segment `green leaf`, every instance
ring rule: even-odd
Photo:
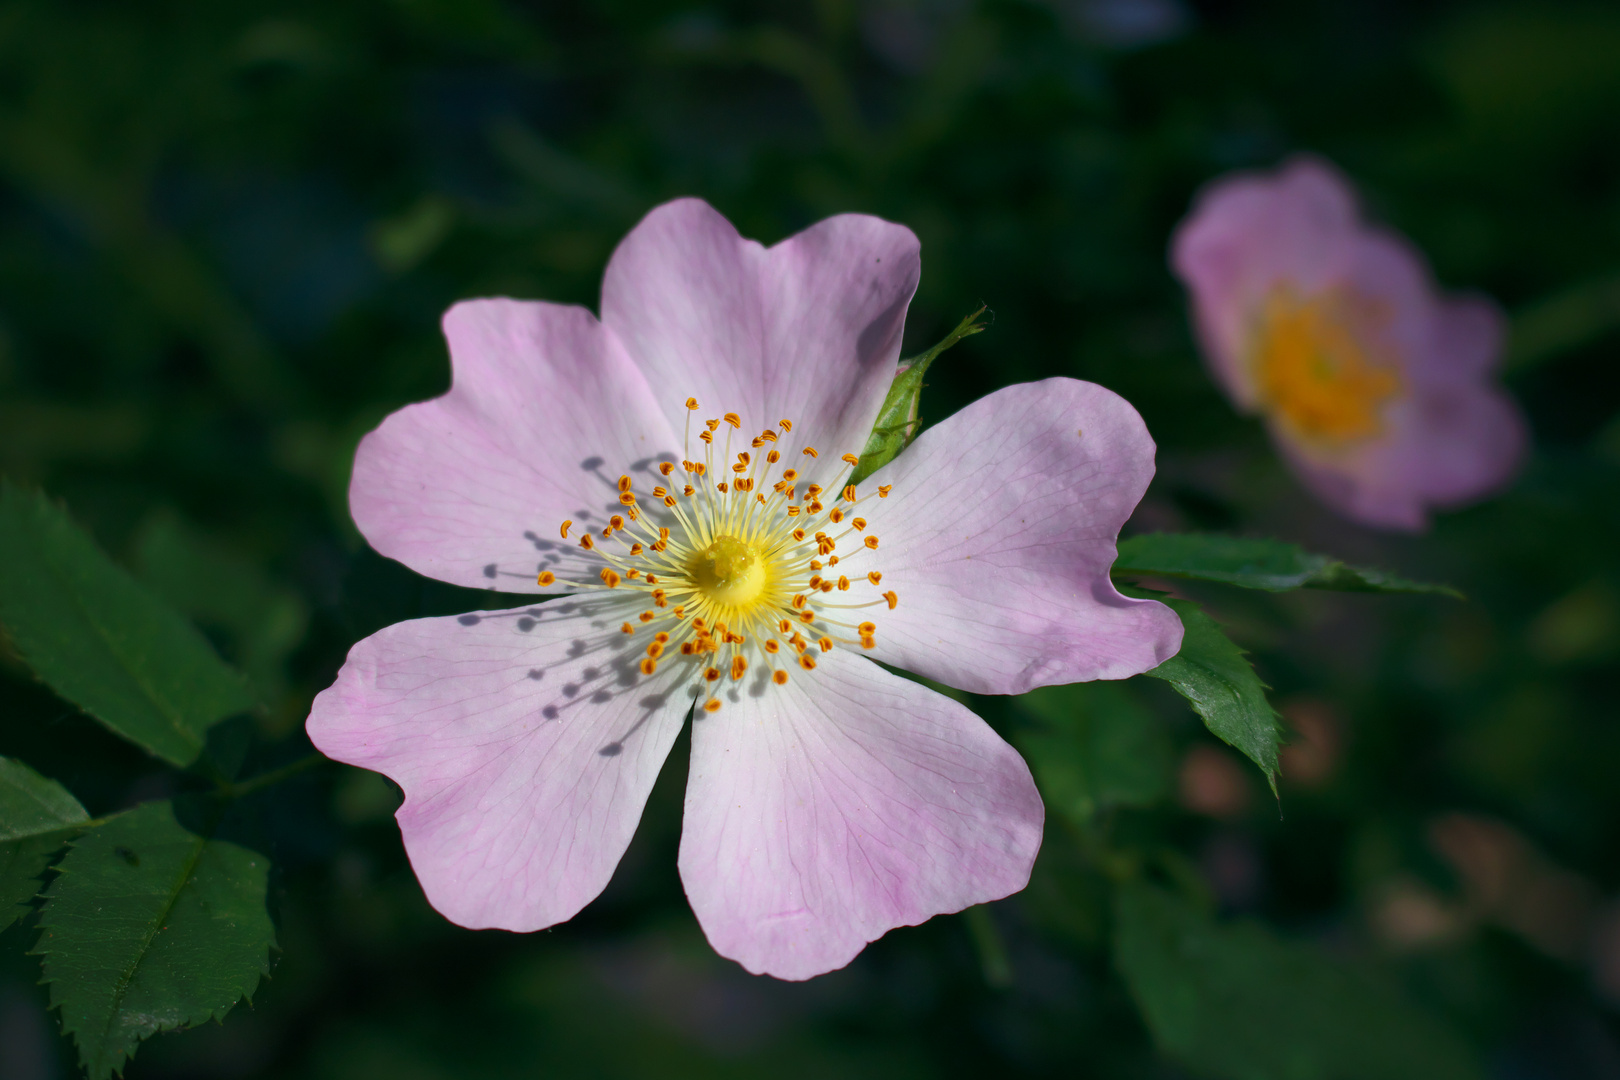
[[[1463,599],[1462,594],[1449,586],[1408,580],[1379,570],[1353,566],[1326,556],[1307,553],[1297,545],[1269,539],[1253,539],[1203,534],[1177,534],[1155,533],[1120,540],[1114,574],[1197,579],[1269,591],[1282,591],[1303,588],[1366,592],[1431,594]]]
[[[1185,632],[1178,654],[1145,674],[1168,682],[1186,698],[1211,732],[1249,757],[1263,771],[1275,795],[1279,747],[1283,732],[1277,714],[1266,697],[1265,688],[1242,651],[1195,603],[1135,589],[1126,591],[1138,595],[1151,595],[1170,606],[1180,617]]]
[[[1047,804],[1081,825],[1088,823],[1097,809],[1111,805],[1146,806],[1164,798],[1170,788],[1173,759],[1169,741],[1153,715],[1137,699],[1125,682],[1095,682],[1037,689],[1018,698],[1019,705],[1036,720],[1013,730],[1014,741],[1032,766]]]
[[[25,914],[40,888],[40,878],[56,854],[88,818],[87,812],[68,790],[14,759],[0,757],[0,930]]]
[[[51,688],[124,737],[177,766],[191,765],[203,750],[206,730],[222,719],[253,705],[242,679],[222,661],[195,628],[102,554],[90,538],[42,496],[0,483],[0,616],[22,654]]]
[[[202,803],[159,802],[142,805],[93,829],[73,843],[46,895],[35,952],[43,955],[44,982],[50,986],[51,1007],[61,1009],[63,1031],[75,1038],[82,1064],[93,1080],[120,1070],[140,1040],[156,1032],[191,1026],[225,1014],[266,976],[275,933],[265,905],[269,862],[264,855],[219,837]],[[176,810],[199,817],[197,831],[182,824]]]
[[[1333,960],[1310,946],[1279,940],[1262,927],[1251,923],[1219,924],[1200,908],[1155,886],[1138,883],[1123,886],[1116,895],[1114,960],[1161,1051],[1200,1075],[1237,1080],[1473,1080],[1482,1074],[1472,1052],[1456,1033],[1409,1001],[1398,989],[1363,969]]]
[[[987,309],[982,304],[979,309],[963,319],[944,339],[920,355],[900,362],[900,369],[883,403],[869,438],[849,479],[849,483],[859,483],[890,461],[914,439],[919,429],[919,405],[924,376],[931,363],[942,353],[963,339],[983,331],[987,326],[977,320]]]

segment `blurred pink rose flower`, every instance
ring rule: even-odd
[[[1528,441],[1522,415],[1492,379],[1505,331],[1497,307],[1483,298],[1439,295],[1424,259],[1402,236],[1362,223],[1351,185],[1328,163],[1303,157],[1272,173],[1239,174],[1219,180],[1204,191],[1172,239],[1171,264],[1191,292],[1198,333],[1213,376],[1242,411],[1262,414],[1276,444],[1306,486],[1333,509],[1367,526],[1414,531],[1426,527],[1429,508],[1460,505],[1499,489],[1512,477]]]
[[[426,575],[463,586],[574,594],[522,608],[400,623],[359,642],[308,718],[309,737],[329,757],[389,775],[406,793],[397,817],[411,862],[431,904],[463,927],[534,931],[569,919],[603,890],[630,841],[657,774],[688,716],[694,718],[678,871],[712,947],[753,972],[800,980],[840,967],[887,930],[1005,896],[1024,887],[1041,840],[1044,810],[1023,759],[964,705],[872,663],[875,659],[977,694],[1016,694],[1040,685],[1136,675],[1176,653],[1182,628],[1164,605],[1123,598],[1108,579],[1118,532],[1152,477],[1154,446],[1137,412],[1110,391],[1068,378],[1006,388],[940,423],[854,491],[846,452],[861,450],[895,371],[905,312],[920,274],[918,241],[908,229],[858,214],[833,217],[769,249],[743,238],[705,202],[684,199],[655,209],[622,241],[605,272],[600,321],[584,308],[500,299],[461,302],[444,317],[455,379],[447,395],[397,411],[359,445],[350,493],[353,518],[376,549]]]

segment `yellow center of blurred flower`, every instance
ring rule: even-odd
[[[1402,391],[1402,383],[1394,364],[1384,359],[1368,340],[1366,330],[1376,326],[1376,313],[1335,291],[1303,299],[1284,286],[1273,291],[1262,312],[1252,363],[1263,409],[1298,435],[1311,442],[1340,446],[1380,434],[1383,406]]]
[[[649,496],[644,500],[627,474],[618,480],[618,512],[576,538],[590,570],[571,582],[543,570],[539,585],[612,590],[626,600],[622,634],[650,638],[637,667],[648,677],[670,662],[686,665],[708,713],[721,708],[720,687],[741,681],[751,670],[768,685],[786,685],[790,667],[814,671],[817,656],[839,645],[873,649],[877,627],[858,612],[896,608],[899,596],[892,590],[879,593],[883,574],[871,566],[880,545],[858,510],[867,499],[846,481],[859,459],[845,453],[822,484],[810,481],[796,466],[814,470],[820,453],[812,446],[787,449],[793,426],[787,419],[753,437],[741,435],[741,419],[735,412],[701,422],[701,454],[692,453],[690,414],[699,404],[688,398],[687,460],[657,463]],[[561,523],[561,537],[571,539],[572,520]],[[883,484],[874,494],[885,499],[891,489]]]

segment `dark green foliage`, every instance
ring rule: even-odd
[[[1193,903],[1149,884],[1133,883],[1120,887],[1115,904],[1114,960],[1162,1051],[1200,1075],[1225,1080],[1478,1080],[1483,1074],[1461,1038],[1418,1007],[1388,982],[1303,944],[1283,941],[1253,922],[1221,924]]]
[[[82,805],[64,788],[17,761],[0,756],[0,931],[27,911],[32,899],[43,886],[39,879],[52,858],[89,818]]]
[[[1448,586],[1412,581],[1378,570],[1353,566],[1327,556],[1310,554],[1297,545],[1275,540],[1210,535],[1153,533],[1120,540],[1114,572],[1123,575],[1197,579],[1269,591],[1309,588],[1362,592],[1437,594],[1461,599],[1461,594]]]
[[[114,731],[174,765],[188,766],[202,753],[207,729],[223,718],[251,707],[252,701],[241,678],[221,661],[206,639],[123,570],[112,564],[65,514],[39,494],[0,484],[0,562],[7,570],[0,578],[0,621],[41,679]]]
[[[1212,733],[1245,754],[1262,770],[1275,793],[1277,784],[1278,752],[1283,733],[1277,714],[1266,696],[1266,689],[1242,649],[1232,642],[1220,626],[1191,601],[1160,596],[1180,617],[1185,634],[1178,654],[1145,674],[1166,681],[1187,699]]]
[[[1099,808],[1114,806],[1146,806],[1166,797],[1170,789],[1173,764],[1172,747],[1159,719],[1139,702],[1128,685],[1123,683],[1099,682],[1037,689],[1018,699],[1034,721],[1015,728],[1014,741],[1031,765],[1048,806],[1084,826]]]
[[[275,935],[266,906],[269,861],[264,855],[215,835],[219,810],[202,804],[187,806],[187,824],[180,820],[175,802],[149,803],[116,816],[77,839],[59,866],[41,913],[38,944],[53,1007],[61,1010],[63,1032],[73,1037],[88,1075],[95,1080],[120,1071],[141,1040],[157,1032],[191,1026],[219,1018],[252,992],[267,972]]]

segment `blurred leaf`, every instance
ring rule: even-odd
[[[89,819],[86,810],[68,790],[16,760],[0,757],[0,930],[24,914],[40,887],[39,878],[53,857],[76,831],[75,827]]]
[[[883,403],[871,434],[850,477],[849,483],[859,483],[893,459],[915,436],[918,430],[920,394],[927,369],[938,356],[963,339],[983,331],[988,326],[978,321],[987,308],[982,306],[963,319],[944,339],[920,355],[900,361],[900,369]]]
[[[1283,591],[1302,588],[1366,592],[1435,594],[1461,599],[1463,595],[1449,586],[1411,581],[1379,570],[1352,566],[1326,556],[1307,553],[1297,545],[1270,539],[1254,539],[1204,534],[1153,533],[1121,540],[1113,572],[1119,574],[1198,579],[1269,591]]]
[[[1516,312],[1513,319],[1509,351],[1504,367],[1513,372],[1528,369],[1559,354],[1588,344],[1604,336],[1620,330],[1620,274],[1608,275],[1577,283]]]
[[[253,705],[243,682],[217,655],[198,631],[107,558],[65,514],[40,495],[0,483],[0,583],[0,616],[22,654],[46,684],[114,731],[174,765],[184,767],[199,758],[209,726]]]
[[[175,802],[146,803],[89,831],[72,845],[46,895],[36,953],[43,954],[44,980],[50,988],[51,1007],[61,1009],[63,1033],[74,1036],[82,1063],[93,1080],[118,1072],[139,1041],[156,1032],[185,1027],[222,1017],[268,973],[275,932],[265,906],[269,861],[264,855],[215,836],[211,824],[196,833],[179,821]]]
[[[1162,1052],[1201,1075],[1239,1080],[1463,1080],[1482,1075],[1471,1051],[1455,1033],[1405,999],[1398,989],[1363,971],[1335,961],[1307,946],[1279,940],[1255,923],[1219,924],[1198,907],[1157,887],[1139,883],[1123,886],[1116,897],[1115,962]]]
[[[1184,628],[1183,643],[1178,654],[1145,674],[1168,682],[1186,698],[1211,732],[1246,755],[1262,769],[1275,795],[1278,753],[1282,732],[1277,715],[1266,696],[1266,688],[1255,673],[1244,652],[1228,638],[1220,626],[1191,601],[1155,595],[1179,614]],[[1149,590],[1130,590],[1145,595]]]
[[[261,695],[274,702],[285,692],[284,661],[302,639],[308,620],[307,608],[297,594],[276,584],[259,565],[211,541],[173,514],[156,514],[145,523],[134,545],[134,560],[141,578],[167,601],[210,630],[223,630],[234,648],[233,658],[240,663]]]
[[[1098,682],[1041,688],[1019,697],[1018,703],[1039,722],[1014,729],[1014,740],[1034,770],[1047,804],[1080,824],[1088,823],[1098,808],[1110,805],[1140,806],[1153,804],[1169,792],[1173,763],[1170,743],[1154,716],[1138,702],[1126,683]]]

